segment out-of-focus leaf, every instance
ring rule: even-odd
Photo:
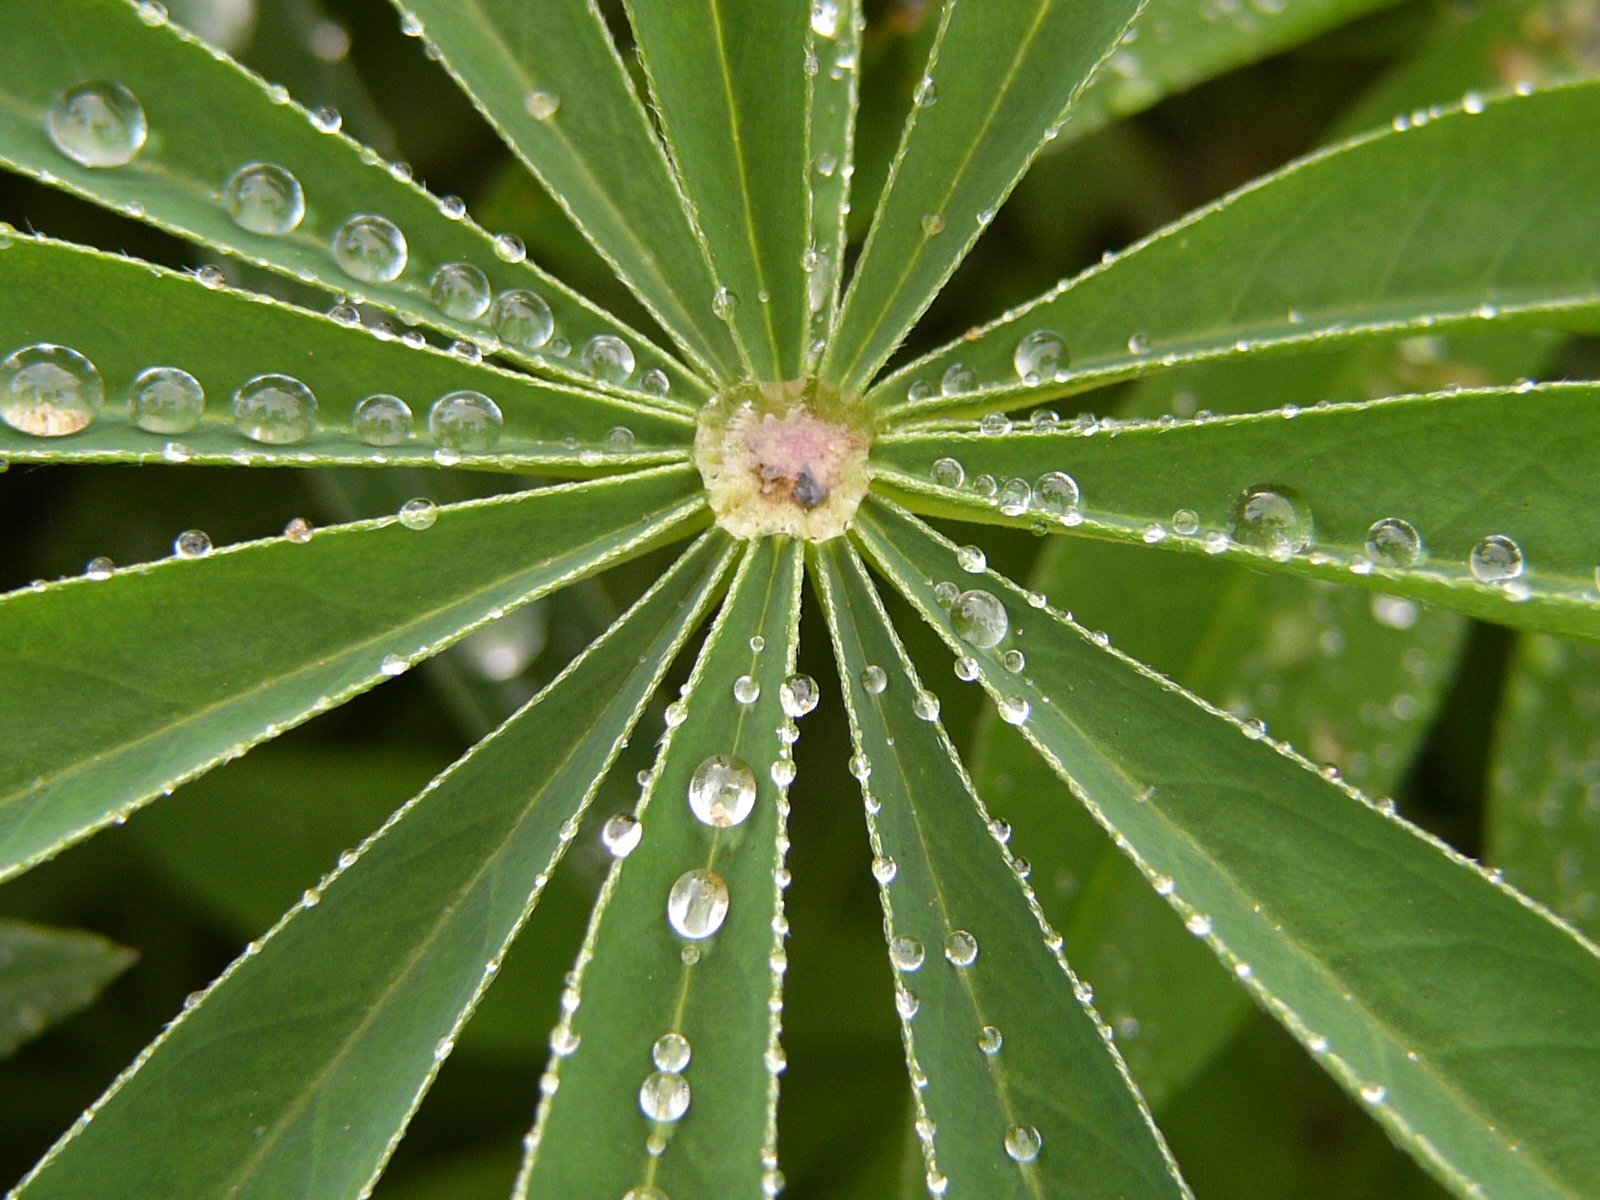
[[[101,990],[134,962],[137,954],[93,934],[42,927],[24,922],[0,918],[0,1058],[92,1003]]]

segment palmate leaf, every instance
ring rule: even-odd
[[[595,336],[621,337],[632,348],[635,368],[627,380],[608,370],[605,382],[641,390],[647,371],[665,372],[670,393],[691,396],[704,386],[645,340],[526,262],[507,262],[491,236],[392,170],[375,154],[338,133],[317,130],[305,111],[215,50],[165,22],[156,6],[121,0],[63,0],[46,7],[7,33],[9,69],[0,85],[0,162],[254,264],[365,302],[471,341],[495,344],[525,362],[572,376],[589,376],[581,354]],[[137,103],[148,135],[135,156],[123,165],[86,165],[62,152],[49,135],[48,114],[60,95],[83,83],[121,86]],[[494,294],[530,290],[549,308],[554,328],[495,319],[499,310],[472,299],[473,287],[457,292],[454,317],[431,298],[434,273],[450,263],[477,269]],[[334,255],[334,239],[348,219],[374,215],[392,223],[404,238],[403,270],[389,279],[393,257],[371,254],[372,268],[352,276]],[[256,163],[284,169],[298,182],[305,212],[291,231],[270,233],[292,206],[264,203],[281,185],[255,179],[248,225],[230,215],[228,184],[241,169]],[[125,142],[114,129],[103,136],[112,152],[87,139],[98,161],[121,159]]]
[[[971,671],[1137,865],[1260,1003],[1429,1171],[1458,1192],[1577,1199],[1600,1173],[1600,1030],[1591,1000],[1600,984],[1600,953],[1534,904],[1422,832],[1330,781],[1257,729],[1226,717],[1130,660],[1097,644],[1087,631],[971,560],[910,516],[875,500],[854,529],[875,562],[955,651],[972,659]],[[962,638],[936,595],[936,583],[957,580],[988,590],[991,603],[956,602],[964,621],[997,605],[1006,611],[1004,637],[990,648]],[[1025,653],[1022,672],[1005,668],[1002,650]],[[999,624],[991,618],[964,628],[990,636]]]
[[[806,269],[806,306],[809,318],[803,361],[812,362],[813,350],[831,331],[843,282],[852,185],[856,170],[856,128],[863,74],[861,59],[864,25],[861,0],[823,0],[813,4],[806,67],[809,95],[805,164],[809,186],[809,244],[803,265]]]
[[[1061,122],[1082,87],[1143,5],[1143,0],[992,0],[982,5],[947,3],[942,7],[939,32],[866,243],[849,286],[835,336],[828,346],[822,370],[849,390],[860,390],[878,371],[966,253],[1044,143]]]
[[[406,26],[438,48],[445,64],[485,116],[650,311],[705,373],[736,378],[738,362],[729,330],[713,310],[715,283],[704,254],[703,239],[597,6],[590,0],[544,0],[533,6],[518,0],[395,0]]]
[[[89,933],[43,927],[16,920],[0,919],[0,1059],[52,1026],[91,1004],[100,991],[133,963],[137,953]]]
[[[1497,728],[1486,813],[1486,857],[1515,886],[1534,896],[1593,937],[1600,934],[1600,779],[1596,779],[1596,733],[1600,720],[1600,648],[1531,634],[1519,639],[1513,653]]]
[[[595,910],[551,1044],[554,1053],[516,1195],[542,1197],[758,1196],[782,1187],[776,1156],[777,1077],[784,1065],[777,1038],[784,960],[788,782],[793,776],[784,699],[797,647],[802,556],[799,545],[784,538],[751,542],[666,733],[628,836],[638,844],[615,863]]]
[[[910,365],[875,386],[873,401],[903,418],[1021,406],[1192,361],[1470,326],[1498,318],[1564,326],[1594,322],[1600,296],[1595,280],[1594,162],[1565,150],[1600,118],[1600,84],[1588,83],[1487,101],[1474,97],[1453,109],[1349,142],[1299,161],[1218,201],[960,341]]]
[[[0,355],[38,344],[65,346],[88,360],[98,380],[78,379],[82,395],[104,394],[104,408],[97,416],[84,399],[27,409],[9,405],[0,428],[0,457],[22,462],[185,462],[228,465],[445,465],[467,458],[473,467],[532,470],[564,476],[682,459],[693,432],[688,418],[627,398],[553,384],[435,350],[416,348],[250,293],[212,288],[197,279],[103,252],[0,232],[0,261],[8,285],[0,297]],[[231,406],[237,389],[271,374],[287,376],[311,389],[312,406],[303,425],[297,416],[272,421],[268,441],[245,436]],[[199,385],[204,415],[177,401],[152,406],[143,418],[173,432],[154,432],[138,425],[129,406],[143,373],[160,367],[183,371],[190,381],[161,389],[145,378],[140,393],[193,396],[173,389]],[[445,422],[432,431],[429,410],[445,397],[462,391],[488,398],[504,424]],[[357,406],[376,392],[406,403],[395,424],[380,422],[375,433],[358,418]],[[136,327],[108,320],[85,296],[120,311],[146,313]],[[92,420],[86,429],[66,436],[44,436]]]
[[[268,935],[248,949],[139,1059],[17,1188],[18,1197],[162,1197],[176,1194],[263,1198],[292,1194],[347,1200],[367,1193],[444,1058],[577,829],[580,816],[668,666],[717,590],[733,554],[723,535],[707,533],[613,628],[516,717],[475,747],[338,864]],[[552,719],[580,732],[574,737],[550,737]]]
[[[432,527],[416,530],[391,517],[322,530],[302,545],[284,537],[248,544],[201,559],[179,559],[15,593],[0,599],[0,671],[10,682],[0,695],[0,735],[9,751],[0,764],[0,879],[15,874],[179,783],[403,670],[506,611],[606,566],[691,531],[705,514],[689,468],[672,468],[438,508]],[[71,720],[40,720],[51,714],[71,714]]]
[[[940,432],[887,435],[875,447],[881,481],[900,487],[918,508],[947,515],[1079,529],[1092,535],[1241,560],[1306,576],[1356,583],[1514,626],[1588,638],[1600,637],[1595,548],[1585,531],[1600,496],[1589,490],[1579,448],[1600,431],[1600,392],[1590,384],[1552,384],[1459,392],[1184,422],[1140,422],[1039,432],[1030,425],[1006,434]],[[933,469],[942,458],[961,463],[962,472],[1022,482],[1000,486],[995,497],[931,482],[936,476],[952,482],[955,468]],[[1037,506],[1024,495],[1043,475],[1065,471],[1072,482],[1046,481]],[[1562,483],[1528,502],[1537,481],[1552,478]]]
[[[1061,956],[1061,941],[1018,876],[1019,864],[1000,843],[938,720],[938,703],[921,685],[858,558],[848,544],[833,543],[816,555],[818,583],[829,620],[853,729],[856,774],[862,781],[907,1053],[929,1193],[999,1197],[1186,1197],[1190,1194],[1084,990]]]

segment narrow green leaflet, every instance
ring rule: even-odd
[[[90,1005],[102,989],[136,961],[137,953],[87,932],[49,928],[9,919],[0,919],[0,1059],[52,1026]]]
[[[13,593],[0,601],[0,744],[0,878],[10,876],[137,807],[140,803],[405,669],[504,612],[619,560],[687,533],[705,515],[692,468],[664,468],[636,475],[436,508],[423,501],[399,516],[321,530],[303,542],[281,538]]]
[[[999,408],[1035,402],[1190,361],[1469,326],[1504,317],[1560,325],[1594,321],[1599,304],[1597,217],[1588,199],[1600,186],[1600,163],[1564,149],[1600,123],[1600,84],[1590,83],[1486,101],[1478,98],[1313,155],[1234,193],[882,382],[873,394],[877,404],[905,416]]]
[[[158,5],[116,0],[59,0],[6,30],[8,69],[0,83],[0,163],[255,264],[363,301],[469,341],[494,347],[538,367],[639,390],[694,398],[705,386],[642,338],[523,260],[520,244],[495,239],[467,219],[458,198],[434,198],[374,153],[338,132],[336,116],[308,112],[215,50],[166,22]]]
[[[1600,433],[1600,390],[1589,383],[1486,389],[1190,421],[1103,422],[1039,431],[1032,423],[1014,432],[891,434],[878,441],[879,479],[916,495],[918,506],[945,515],[1078,530],[1087,534],[1252,562],[1258,566],[1353,583],[1519,627],[1600,639],[1595,545],[1586,531],[1600,498],[1585,469],[1585,446]],[[1536,505],[1528,502],[1530,479],[1560,479]]]
[[[725,538],[708,533],[635,607],[534,701],[450,768],[338,864],[186,1010],[21,1183],[18,1197],[224,1197],[245,1200],[294,1195],[350,1200],[367,1193],[569,843],[589,800],[676,653],[715,593],[732,553]],[[549,735],[558,720],[573,736]]]
[[[1486,819],[1486,859],[1505,873],[1511,884],[1539,899],[1593,937],[1600,936],[1600,648],[1531,634],[1519,639],[1511,664],[1497,730]]]
[[[776,1157],[777,1077],[785,1065],[778,1037],[784,971],[787,789],[794,773],[787,713],[797,695],[814,704],[816,687],[793,684],[803,560],[798,543],[774,538],[751,543],[681,699],[668,711],[668,731],[634,816],[618,816],[607,829],[616,862],[601,894],[551,1041],[552,1057],[516,1195],[565,1199],[775,1195],[782,1184]]]
[[[626,5],[653,93],[665,140],[705,237],[716,288],[699,302],[731,327],[746,376],[776,381],[799,376],[806,338],[808,211],[807,157],[808,77],[802,69],[811,32],[805,3],[752,4],[745,0],[628,0]]]
[[[1039,150],[1059,126],[1078,93],[1142,7],[1144,0],[988,0],[981,4],[945,3],[941,25],[870,233],[846,296],[837,332],[827,351],[826,372],[848,390],[860,390],[871,380],[968,251]]]
[[[989,819],[938,720],[938,700],[924,690],[853,548],[833,542],[815,557],[854,735],[853,769],[862,782],[902,1026],[929,1192],[1024,1198],[1188,1197],[1189,1191],[1091,1003],[1092,994],[1062,959],[1062,937],[1051,928],[1005,844],[1006,829]]]
[[[1110,121],[1148,108],[1158,101],[1202,81],[1300,44],[1344,23],[1395,4],[1398,0],[1270,0],[1266,3],[1197,3],[1193,0],[1150,0],[1123,42],[1085,90],[1062,132],[1064,137],[1082,136]]]
[[[805,64],[809,99],[806,146],[810,239],[804,258],[808,336],[803,350],[804,362],[811,364],[814,346],[831,332],[843,280],[852,180],[854,176],[857,114],[861,110],[863,14],[860,0],[819,0],[811,5],[811,32]]]
[[[210,287],[196,278],[85,248],[0,232],[0,266],[7,283],[0,306],[0,458],[36,462],[189,462],[228,465],[469,465],[567,476],[682,459],[692,436],[690,419],[626,398],[549,383],[440,351],[415,347],[247,292]],[[115,310],[146,313],[136,328],[108,321],[86,295]]]
[[[738,377],[738,361],[727,326],[713,312],[714,281],[687,204],[595,2],[582,0],[395,0],[404,28],[439,48],[443,61],[489,121],[657,319],[704,372],[722,378]]]
[[[1458,1194],[1579,1200],[1600,1174],[1600,954],[1537,906],[1449,848],[1318,772],[1258,727],[1228,717],[1093,638],[1088,631],[998,576],[912,518],[876,500],[854,527],[871,556],[996,699],[999,710],[1045,756],[1197,937],[1203,937],[1233,974],[1416,1159]],[[1002,660],[1012,649],[1026,656],[1022,671],[1009,671]]]

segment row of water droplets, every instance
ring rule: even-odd
[[[496,295],[484,270],[470,262],[441,263],[430,277],[425,293],[435,311],[451,321],[482,327],[469,344],[480,353],[507,349],[553,360],[568,359],[574,352],[570,342],[558,336],[553,312],[543,296],[527,288],[511,288]],[[108,169],[130,165],[145,147],[149,133],[148,119],[137,97],[121,83],[94,80],[77,83],[59,94],[46,112],[46,128],[53,145],[66,157],[87,168]],[[309,211],[304,186],[290,170],[274,162],[243,163],[222,185],[216,201],[240,230],[275,238],[296,236]],[[350,216],[331,234],[326,247],[341,272],[354,282],[388,284],[398,280],[410,262],[410,248],[404,232],[389,218],[369,212]],[[577,357],[577,369],[592,378],[619,386],[630,383],[637,368],[634,350],[623,337],[599,333],[587,340]],[[494,253],[502,261],[515,264],[526,260],[526,247],[514,234],[498,234],[491,239]],[[640,376],[638,387],[647,394],[665,396],[670,389],[670,377],[656,367]],[[308,114],[312,126],[322,133],[336,134],[343,124],[336,110],[321,107]],[[543,120],[553,115],[559,103],[543,93],[533,93],[528,108]],[[453,196],[438,200],[439,211],[452,221],[466,218],[465,203]],[[409,182],[409,168],[390,167],[392,175]],[[287,104],[287,92],[274,87],[271,98]],[[221,283],[220,270],[209,268]]]

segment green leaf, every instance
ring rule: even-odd
[[[211,288],[192,277],[81,247],[0,233],[7,287],[0,297],[0,351],[42,343],[67,347],[90,360],[105,407],[87,428],[69,436],[37,436],[22,430],[78,425],[91,411],[54,418],[49,412],[12,405],[0,429],[0,458],[24,462],[186,462],[223,465],[444,465],[468,459],[473,467],[528,470],[557,475],[591,474],[598,468],[646,465],[682,459],[693,432],[689,419],[633,400],[554,384],[431,349],[414,348],[251,293]],[[253,440],[239,430],[234,415],[235,391],[262,375],[286,375],[310,388],[317,425],[301,439],[280,443]],[[130,408],[137,381],[152,368],[177,368],[202,390],[205,413],[184,416],[198,423],[182,432],[154,433],[136,424]],[[436,438],[428,421],[433,404],[460,390],[489,398],[504,422],[464,441],[445,424]],[[363,438],[356,408],[374,392],[401,399],[395,445],[372,445]],[[145,313],[135,329],[105,320],[103,308],[83,303],[85,295],[114,310]],[[491,441],[489,449],[474,453],[480,435]],[[156,416],[184,408],[155,409]]]
[[[692,469],[667,469],[441,507],[431,528],[413,529],[390,517],[322,530],[303,545],[283,538],[251,543],[200,559],[174,559],[0,597],[0,672],[10,683],[0,696],[0,739],[9,751],[0,764],[0,878],[8,877],[136,808],[140,803],[409,667],[511,608],[689,531],[704,512]]]
[[[856,127],[860,105],[864,19],[860,0],[823,0],[812,5],[812,24],[806,63],[809,94],[805,167],[809,184],[809,241],[806,259],[806,305],[810,320],[803,357],[809,364],[813,346],[832,331],[844,274],[852,182],[856,171]],[[816,71],[809,70],[814,56]]]
[[[1560,325],[1593,320],[1600,298],[1595,282],[1596,216],[1588,198],[1600,184],[1600,165],[1567,150],[1600,120],[1600,84],[1583,84],[1461,106],[1314,154],[1195,213],[973,334],[903,369],[874,389],[874,401],[902,418],[1032,403],[1188,362],[1475,325],[1498,318]],[[951,392],[942,396],[939,385],[958,364]]]
[[[705,237],[717,290],[699,301],[728,323],[740,351],[744,376],[772,380],[795,379],[801,372],[807,325],[807,284],[803,266],[808,242],[808,76],[798,68],[813,37],[806,3],[754,4],[739,0],[628,0],[627,6],[670,153]]]
[[[408,27],[440,49],[444,63],[491,124],[652,313],[702,370],[719,379],[739,377],[737,359],[727,327],[713,313],[712,300],[716,285],[706,261],[703,240],[598,7],[590,0],[432,0],[395,0]]]
[[[964,570],[951,543],[879,500],[854,526],[872,557],[954,651],[969,656],[983,685],[1146,875],[1243,984],[1416,1159],[1457,1193],[1578,1200],[1600,1174],[1600,1031],[1592,1017],[1600,992],[1600,954],[1543,910],[1421,831],[1319,774],[1293,752],[1097,642],[1081,627],[993,573]],[[935,582],[957,581],[983,589],[1007,612],[1006,635],[990,649],[962,640],[935,594]],[[1022,673],[1007,671],[1001,656],[1013,648],[1027,657]]]
[[[1142,7],[1143,0],[989,0],[982,4],[945,3],[937,37],[869,235],[848,290],[836,334],[827,351],[826,371],[849,391],[861,390],[874,376],[971,247],[1036,154],[1062,122],[1078,93]]]
[[[187,1009],[26,1178],[16,1194],[29,1200],[93,1195],[264,1198],[296,1194],[338,1200],[366,1194],[567,846],[589,799],[673,658],[713,596],[732,555],[725,538],[704,536],[612,630],[497,733],[479,744],[339,863]],[[576,736],[550,737],[551,720],[567,724]]]
[[[1162,99],[1202,81],[1298,45],[1344,23],[1395,4],[1398,0],[1281,0],[1277,3],[1206,6],[1189,0],[1150,0],[1119,48],[1086,88],[1062,132],[1064,137],[1081,136],[1110,121],[1147,109]]]
[[[599,900],[551,1041],[553,1053],[516,1196],[614,1199],[633,1189],[640,1196],[756,1196],[781,1184],[776,1157],[777,1077],[784,1065],[778,1039],[784,957],[789,748],[782,698],[797,646],[802,558],[797,542],[773,538],[751,543],[680,701],[635,814],[643,840],[614,865]]]
[[[101,991],[136,960],[138,954],[95,935],[79,931],[48,928],[10,919],[0,919],[0,1059],[52,1026],[89,1006]]]
[[[1533,635],[1519,639],[1513,656],[1497,727],[1486,818],[1486,860],[1505,870],[1508,880],[1594,937],[1600,935],[1600,778],[1596,774],[1596,730],[1600,728],[1600,648]]]
[[[929,1191],[992,1197],[1187,1197],[1189,1192],[1092,1003],[1092,994],[1061,958],[1062,937],[1051,928],[1004,842],[1005,830],[990,821],[937,718],[937,701],[924,690],[854,550],[833,543],[817,554],[817,572],[853,727],[856,772],[862,783],[913,1090]]]
[[[1519,627],[1600,639],[1595,546],[1584,531],[1600,497],[1588,484],[1583,446],[1600,433],[1600,390],[1589,384],[1554,384],[1458,392],[1192,421],[1112,422],[1040,432],[1032,426],[1004,436],[979,432],[887,435],[875,445],[880,479],[915,495],[928,511],[980,520],[1075,529],[1094,536],[1246,561],[1264,568],[1356,584]],[[935,485],[933,464],[948,457],[972,475],[1005,480],[992,500],[973,488]],[[1528,504],[1528,479],[1558,478],[1562,485]],[[1067,470],[1071,483],[1043,476]],[[1065,504],[1076,485],[1082,501]]]
[[[7,30],[8,71],[0,84],[0,163],[264,268],[350,296],[464,339],[501,346],[524,362],[570,376],[587,376],[580,353],[596,335],[622,337],[637,359],[630,386],[638,391],[648,370],[664,371],[674,395],[703,394],[703,385],[656,348],[530,264],[503,261],[491,236],[468,220],[448,218],[437,200],[342,133],[323,133],[311,124],[307,112],[220,53],[154,15],[159,7],[116,0],[64,0]],[[50,138],[46,116],[60,95],[85,82],[113,83],[129,90],[142,112],[149,136],[137,155],[123,166],[86,166],[59,150]],[[541,343],[537,334],[497,337],[492,310],[473,319],[449,317],[430,298],[433,274],[447,264],[466,264],[481,271],[497,296],[513,289],[531,290],[545,301],[554,316],[554,333]],[[230,217],[227,186],[239,170],[255,163],[286,169],[301,185],[305,216],[291,232],[256,233]],[[357,278],[342,269],[331,247],[340,228],[357,215],[377,215],[398,227],[407,247],[404,269],[392,280]],[[569,344],[571,358],[558,353],[558,341]]]

